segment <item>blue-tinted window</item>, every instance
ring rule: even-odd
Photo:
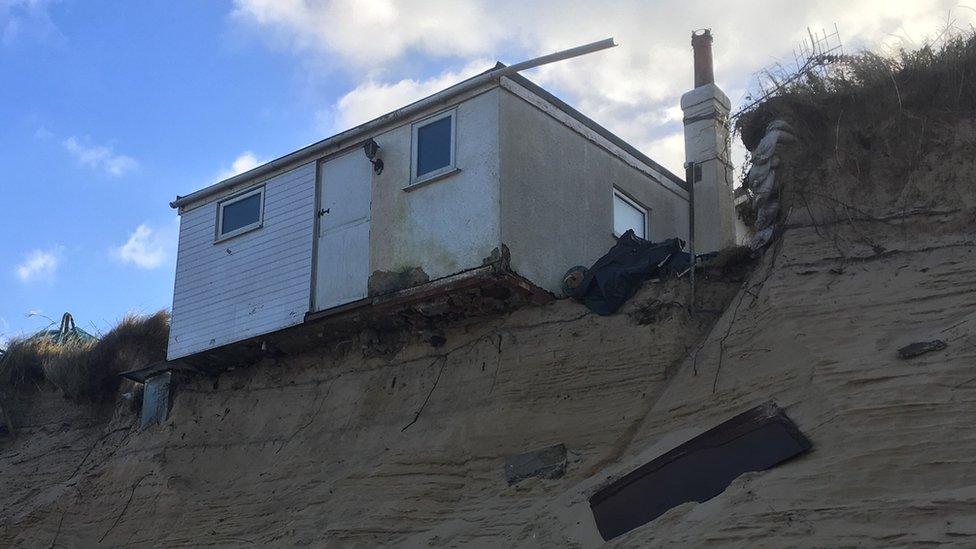
[[[225,235],[237,230],[260,222],[262,194],[259,192],[236,201],[222,206],[220,235]]]
[[[416,178],[451,165],[452,148],[452,116],[447,116],[420,127],[417,130],[417,141]]]

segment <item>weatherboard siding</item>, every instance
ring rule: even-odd
[[[183,212],[181,222],[168,358],[175,359],[301,323],[309,308],[311,283],[315,193],[315,162],[311,162],[265,181],[264,219],[262,228],[214,244],[217,200]]]

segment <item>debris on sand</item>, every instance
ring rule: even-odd
[[[898,356],[902,359],[910,359],[926,353],[945,349],[948,345],[942,340],[937,339],[930,341],[916,342],[898,349]]]
[[[505,468],[507,481],[510,487],[530,477],[551,478],[558,478],[564,475],[566,468],[566,448],[564,444],[558,444],[542,449],[506,457]]]

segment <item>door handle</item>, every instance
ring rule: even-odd
[[[320,209],[318,212],[318,216],[320,217],[326,214],[330,213],[330,208],[325,208],[327,209]]]

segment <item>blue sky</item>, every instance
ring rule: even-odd
[[[103,331],[128,311],[147,312],[170,306],[173,282],[176,214],[167,204],[174,197],[210,183],[244,151],[261,151],[262,158],[278,155],[321,136],[310,116],[314,106],[306,104],[292,59],[236,32],[228,18],[229,5],[216,2],[85,2],[54,2],[35,14],[21,9],[19,29],[5,33],[0,51],[0,135],[3,171],[0,181],[7,202],[0,251],[0,333],[13,334],[43,327],[48,321],[41,317],[27,318],[29,310],[57,319],[63,311],[71,311],[83,327]],[[133,247],[125,257],[120,250],[140,225],[151,231],[143,249]],[[322,93],[339,93],[344,84],[338,80]]]
[[[966,16],[955,4],[939,1],[899,2],[814,2],[800,9],[780,2],[743,2],[716,21],[711,2],[561,2],[414,1],[362,0],[358,2],[290,0],[184,1],[0,0],[0,185],[6,205],[0,228],[0,339],[35,331],[70,310],[83,328],[102,333],[127,312],[149,312],[170,307],[175,266],[176,214],[167,204],[172,199],[390,110],[487,68],[497,59],[510,62],[614,35],[621,48],[538,70],[528,75],[674,170],[681,166],[679,95],[690,86],[690,29],[711,25],[716,36],[716,76],[734,102],[745,96],[752,73],[788,55],[809,27],[839,25],[852,47],[912,43],[952,17]],[[764,10],[779,24],[767,25],[751,16]]]

